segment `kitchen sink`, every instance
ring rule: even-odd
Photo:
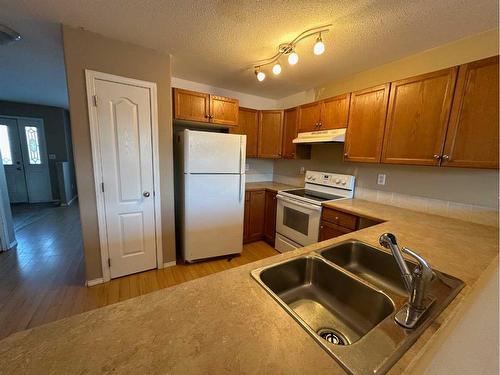
[[[465,284],[460,280],[435,270],[435,274],[429,289],[429,294],[435,300],[414,329],[407,329],[395,322],[395,315],[409,299],[392,255],[372,246],[356,240],[348,240],[311,253],[251,271],[252,276],[313,338],[325,350],[350,374],[384,374],[403,355],[419,336],[456,296]],[[413,269],[416,264],[407,261],[408,266]]]
[[[394,259],[392,254],[384,252],[371,246],[359,241],[350,240],[339,244],[333,247],[318,251],[321,256],[333,263],[369,282],[375,286],[383,290],[388,290],[406,297],[407,293],[400,272]],[[406,261],[409,268],[412,269],[417,265],[414,262]]]
[[[394,308],[391,300],[381,292],[351,277],[340,270],[333,267],[320,257],[308,256],[295,259],[265,270],[260,275],[262,282],[274,293],[315,332],[320,332],[325,336],[330,332],[335,332],[344,345],[352,344],[368,332],[386,317],[393,312]]]

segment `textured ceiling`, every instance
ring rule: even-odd
[[[280,98],[324,83],[369,68],[470,35],[498,27],[498,0],[416,0],[412,1],[342,0],[333,1],[275,0],[106,0],[0,0],[0,20],[16,28],[16,20],[21,17],[85,28],[103,35],[171,53],[173,57],[173,76],[271,98]],[[288,67],[286,62],[280,78],[270,77],[260,84],[253,75],[252,63],[275,54],[278,43],[289,41],[304,29],[333,22],[333,29],[323,37],[327,50],[323,56],[312,55],[313,38],[306,40],[297,49],[301,60],[295,67]],[[7,15],[13,22],[7,22]]]

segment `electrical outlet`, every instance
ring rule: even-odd
[[[305,168],[306,167],[300,167],[299,173],[303,175],[304,175],[306,171]]]
[[[377,179],[377,184],[380,185],[385,185],[386,183],[386,174],[378,174]]]

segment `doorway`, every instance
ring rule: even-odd
[[[49,202],[53,200],[48,164],[48,160],[43,120],[39,118],[15,117],[0,117],[0,152],[2,156],[2,163],[4,167],[7,184],[9,199],[11,203],[32,203]]]

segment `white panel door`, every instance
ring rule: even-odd
[[[31,203],[48,202],[52,200],[52,193],[49,170],[46,144],[44,131],[43,120],[32,118],[18,118],[18,127],[24,164],[24,171],[25,175],[29,201]]]
[[[110,262],[110,274],[113,278],[150,269],[156,268],[156,250],[153,179],[152,125],[150,92],[147,88],[96,79],[95,86],[97,98],[97,117],[101,158],[107,239]]]
[[[242,252],[245,178],[245,174],[210,175],[193,174],[185,176],[185,187],[183,241],[184,258],[189,261],[206,258],[238,253]]]
[[[18,128],[17,120],[13,118],[2,118],[0,120],[0,148],[2,155],[2,163],[4,167],[9,197],[9,201],[12,203],[23,203],[28,202],[28,193],[24,171],[24,167]]]
[[[246,137],[240,135],[209,132],[193,131],[187,130],[185,133],[185,153],[184,157],[185,165],[185,172],[190,173],[244,173]]]

